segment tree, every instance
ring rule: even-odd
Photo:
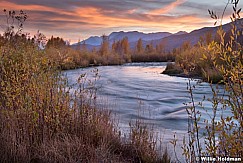
[[[163,53],[164,48],[164,44],[162,43],[158,44],[156,46],[156,53],[160,54]]]
[[[146,45],[145,52],[147,54],[152,54],[154,52],[154,48],[152,42],[151,43]]]
[[[212,41],[212,37],[213,39],[212,34],[212,32],[207,32],[205,35],[206,46],[207,45],[209,45]]]
[[[189,41],[185,41],[185,43],[184,41],[181,47],[181,50],[184,51],[185,51],[191,47],[191,45]]]
[[[142,39],[140,38],[137,43],[136,49],[136,53],[140,54],[144,52],[143,46]]]
[[[107,55],[108,55],[109,49],[109,40],[108,36],[104,35],[102,37],[102,43],[100,49],[100,53],[102,56]]]
[[[67,46],[66,45],[65,41],[61,38],[60,37],[56,37],[56,38],[52,36],[48,41],[46,47],[48,48],[52,47],[59,48]]]
[[[117,55],[122,55],[123,53],[122,44],[121,46],[121,41],[120,40],[118,41],[114,41],[112,45],[112,50],[113,52],[119,54]]]
[[[126,54],[124,55],[128,55],[130,50],[129,42],[127,37],[126,37],[122,39],[121,44],[123,51],[123,55]]]
[[[22,35],[23,29],[23,25],[25,21],[26,21],[28,16],[27,15],[23,10],[19,10],[21,11],[17,14],[15,11],[8,11],[5,9],[4,8],[4,13],[7,20],[5,21],[7,22],[6,27],[4,34],[4,37],[10,40],[17,37]],[[14,36],[16,37],[13,37]]]

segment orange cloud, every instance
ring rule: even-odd
[[[63,10],[56,8],[49,7],[40,5],[25,5],[27,4],[23,5],[17,4],[5,1],[2,1],[0,5],[1,8],[9,10],[17,10],[32,11],[45,11],[56,12],[63,13],[69,15],[71,15],[71,13],[64,10]]]
[[[132,17],[135,15],[133,15],[128,13],[128,15],[122,17],[118,17],[114,14],[115,15],[104,15],[101,10],[98,9],[93,7],[88,7],[90,8],[76,8],[75,13],[79,15],[80,19],[86,22],[89,22],[91,25],[94,24],[94,26],[103,28],[105,27],[107,28],[124,27],[134,26],[139,27],[148,28],[152,27],[161,28],[161,31],[166,30],[170,31],[171,32],[176,32],[179,30],[183,30],[178,28],[192,25],[193,26],[199,24],[206,21],[205,20],[205,19],[190,15],[186,16],[171,17],[167,16],[161,16],[146,14],[140,15],[140,19]],[[192,27],[188,29],[188,30],[184,28],[183,29],[188,31],[194,28]]]
[[[101,26],[110,27],[121,26],[126,26],[134,24],[144,22],[140,20],[136,20],[128,17],[122,17],[124,18],[117,17],[114,15],[109,15],[109,16],[102,14],[101,10],[97,9],[99,8],[90,7],[86,8],[77,8],[75,11],[76,14],[79,15],[79,16],[81,20],[85,20],[89,22],[91,24],[97,24]]]
[[[67,22],[62,24],[62,28],[71,28],[69,29],[81,27],[79,23],[84,22],[87,24],[82,24],[82,26],[89,26],[92,28],[106,28],[125,27],[134,26],[148,28],[152,26],[157,27],[163,28],[162,31],[166,27],[170,28],[170,31],[176,31],[171,28],[177,29],[178,25],[181,25],[185,23],[190,24],[189,22],[200,22],[204,21],[204,19],[193,16],[169,17],[159,16],[156,14],[166,13],[185,2],[187,0],[178,0],[163,8],[151,11],[149,14],[140,14],[137,18],[135,13],[136,9],[129,10],[119,15],[113,11],[113,14],[104,14],[101,9],[94,7],[76,7],[72,12],[67,10],[45,6],[39,5],[17,5],[17,4],[5,1],[2,1],[0,7],[4,8],[16,10],[33,11],[44,11],[54,12],[59,14],[68,15],[68,17],[54,17],[50,15],[49,17],[44,17],[45,20],[56,22],[56,21],[60,21]],[[41,13],[36,13],[30,14],[31,19],[30,21],[34,19],[38,22],[38,17],[41,17]]]
[[[159,15],[167,13],[183,3],[187,0],[178,0],[161,9],[154,10],[148,13],[139,12],[139,8],[136,8],[122,11],[118,11],[110,9],[108,11],[91,5],[88,7],[73,6],[69,8],[64,9],[41,5],[29,5],[31,4],[20,5],[13,3],[5,1],[1,1],[0,8],[10,10],[23,10],[27,12],[30,12],[29,19],[27,22],[26,28],[31,27],[31,28],[27,30],[37,31],[37,29],[50,36],[54,33],[56,35],[68,37],[68,39],[77,40],[80,38],[80,35],[84,36],[96,35],[100,35],[104,33],[108,34],[114,31],[121,30],[139,30],[149,32],[165,31],[172,32],[177,32],[181,30],[185,30],[189,32],[194,29],[203,27],[206,23],[209,24],[210,20],[202,17],[198,17],[195,15],[189,15],[173,16]]]
[[[186,2],[188,0],[175,0],[177,1],[173,2],[167,6],[160,9],[157,9],[150,12],[149,14],[157,15],[161,14],[165,14],[172,10],[178,6]]]
[[[48,11],[52,10],[52,8],[44,6],[36,5],[21,5],[5,1],[2,1],[1,3],[1,7],[4,8],[6,8],[8,10],[35,10],[42,11],[40,10],[44,11]]]

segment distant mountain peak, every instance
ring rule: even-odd
[[[176,33],[173,34],[176,35],[189,34],[185,31],[180,31]]]
[[[176,33],[173,34],[168,32],[163,32],[145,33],[137,31],[132,31],[124,32],[126,31],[113,32],[107,37],[109,37],[110,45],[115,41],[121,40],[126,37],[127,37],[131,48],[135,50],[137,42],[141,37],[143,44],[143,46],[145,46],[152,43],[154,47],[159,44],[163,44],[165,48],[165,51],[171,51],[175,48],[177,48],[181,46],[185,41],[190,42],[191,46],[197,44],[201,36],[203,36],[208,32],[212,33],[212,36],[215,36],[217,32],[218,27],[202,27],[204,28],[194,30],[189,33],[185,31],[180,31]],[[89,48],[87,49],[91,49],[94,47],[98,47],[101,45],[102,41],[102,36],[92,36],[85,40],[84,40],[86,44]],[[223,28],[226,32],[231,30],[231,23],[223,24]],[[237,24],[237,29],[243,30],[243,27]],[[72,44],[75,46],[79,45],[76,43],[77,44]]]
[[[85,44],[93,45],[96,46],[101,45],[102,41],[102,37],[96,36],[92,36],[87,39],[81,42],[81,43],[85,42]]]
[[[137,31],[126,31],[128,32],[122,31],[118,31],[120,32],[113,32],[109,35],[108,36],[111,43],[115,41],[121,40],[126,37],[127,37],[130,43],[133,42],[137,42],[140,38],[145,41],[149,41],[161,39],[169,36],[173,34],[166,32],[165,32],[145,33]],[[84,43],[95,46],[97,46],[101,45],[102,41],[102,36],[92,36],[82,42],[86,42]]]

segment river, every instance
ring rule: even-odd
[[[179,144],[181,144],[183,136],[187,134],[188,126],[186,107],[183,103],[187,103],[190,101],[187,87],[188,79],[186,78],[168,76],[160,73],[165,69],[167,63],[131,63],[118,66],[104,66],[96,67],[98,70],[99,79],[96,83],[97,91],[97,102],[98,106],[108,108],[119,120],[119,125],[125,133],[129,123],[134,120],[139,119],[148,124],[152,124],[155,129],[162,138],[164,143],[168,146],[170,146],[168,142],[171,141],[175,132],[179,140]],[[196,89],[193,92],[194,99],[197,103],[202,101],[203,97],[209,98],[212,97],[212,93],[210,85],[204,82],[197,84],[197,81],[192,81],[192,85],[196,85]],[[91,71],[95,69],[91,67],[91,68],[78,69],[65,71],[66,76],[71,84],[75,83],[78,78],[81,74],[88,73],[87,78],[92,80],[94,77]],[[206,100],[203,102],[204,108],[198,107],[203,119],[209,119],[209,115],[212,107],[211,103]]]

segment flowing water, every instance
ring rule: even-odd
[[[186,135],[188,123],[187,117],[186,106],[182,103],[188,103],[190,100],[187,88],[188,78],[172,77],[161,73],[165,68],[167,63],[131,63],[118,66],[103,66],[97,67],[100,78],[96,83],[96,87],[98,88],[97,95],[97,104],[102,107],[105,107],[113,112],[119,120],[119,125],[122,131],[126,132],[129,122],[134,120],[139,119],[148,124],[152,124],[162,138],[164,143],[170,146],[168,142],[172,140],[175,131],[180,143],[184,135]],[[209,119],[209,115],[211,111],[212,104],[206,100],[212,96],[211,86],[207,83],[203,83],[197,84],[197,81],[192,81],[192,84],[196,85],[196,88],[193,92],[194,99],[197,103],[201,101],[205,95],[206,99],[203,103],[205,108],[197,108],[201,111],[202,119]],[[75,83],[78,78],[81,74],[87,73],[89,79],[95,79],[91,71],[95,68],[85,68],[83,69],[65,71],[70,83]]]

